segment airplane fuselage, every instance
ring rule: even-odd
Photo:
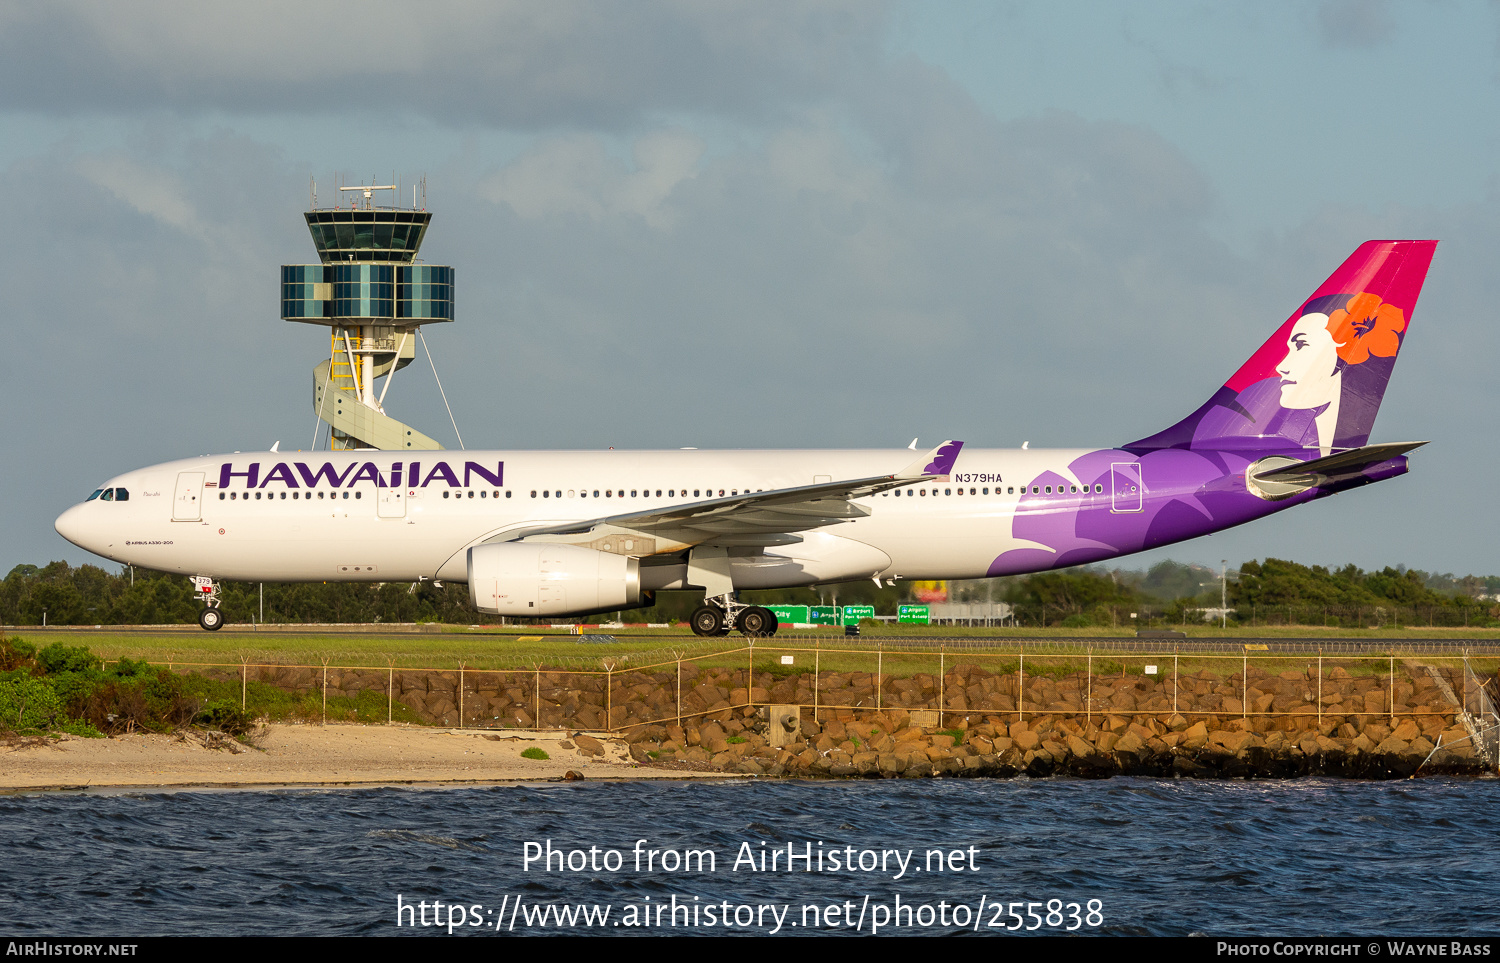
[[[108,559],[157,570],[243,580],[464,581],[467,548],[542,528],[833,480],[892,473],[911,455],[901,450],[715,451],[711,450],[581,452],[315,452],[238,454],[187,459],[126,473],[108,481],[102,490],[129,493],[126,500],[95,497],[67,511],[56,524],[63,536]],[[788,544],[742,547],[736,587],[762,588],[855,578],[960,579],[1032,571],[1104,559],[1229,527],[1327,492],[1314,490],[1274,502],[1257,496],[1246,487],[1245,470],[1257,453],[1150,452],[1144,458],[1123,450],[964,450],[947,476],[853,500],[867,515],[793,537]],[[685,572],[662,557],[681,547],[653,540],[616,538],[593,548],[643,558],[643,588],[684,587]],[[757,556],[808,558],[796,571],[749,564]]]

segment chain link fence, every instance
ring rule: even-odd
[[[777,639],[725,648],[711,642],[647,654],[572,660],[574,665],[495,669],[262,664],[173,664],[168,667],[239,685],[242,708],[260,686],[291,696],[304,717],[322,721],[407,722],[465,728],[586,731],[626,734],[644,727],[751,714],[769,705],[795,707],[806,719],[857,712],[909,713],[912,725],[962,728],[985,721],[1026,721],[1048,716],[1092,722],[1149,715],[1259,731],[1316,731],[1349,739],[1430,736],[1451,743],[1461,722],[1473,719],[1481,734],[1476,743],[1494,760],[1498,720],[1492,697],[1500,653],[1435,643],[1379,653],[1368,651],[1372,641],[1237,643],[1235,651],[1190,640],[1062,640],[1001,643],[886,641],[877,646],[829,646],[826,640]]]

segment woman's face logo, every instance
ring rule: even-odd
[[[1309,313],[1301,317],[1295,324],[1287,341],[1288,353],[1276,369],[1281,379],[1281,405],[1293,409],[1311,409],[1331,404],[1338,396],[1341,380],[1338,376],[1338,346],[1328,329],[1328,315]]]

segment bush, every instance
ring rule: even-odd
[[[54,643],[36,653],[36,662],[49,674],[57,674],[67,672],[86,672],[99,669],[103,662],[86,647],[68,647],[58,643]]]
[[[537,760],[547,760],[550,758],[548,753],[539,747],[529,747],[521,753],[522,758]]]
[[[228,699],[215,699],[206,704],[193,719],[194,723],[218,730],[230,735],[242,735],[252,730],[254,726],[254,718],[242,709],[236,701]]]
[[[22,668],[28,668],[34,665],[36,651],[35,647],[18,638],[0,638],[0,672],[6,672]]]
[[[44,679],[21,675],[0,682],[0,728],[20,731],[37,729],[44,730],[53,728],[56,723],[65,720],[64,705],[54,688]]]

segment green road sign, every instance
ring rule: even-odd
[[[842,610],[844,625],[858,624],[863,619],[872,619],[876,617],[875,607],[867,605],[845,605]]]
[[[841,624],[839,610],[836,606],[812,606],[809,611],[812,624],[836,626]]]
[[[930,610],[928,605],[901,605],[898,609],[898,622],[916,624],[930,624]]]
[[[808,624],[811,620],[809,616],[809,607],[804,605],[771,605],[766,607],[775,614],[780,624],[784,625],[793,624]]]

